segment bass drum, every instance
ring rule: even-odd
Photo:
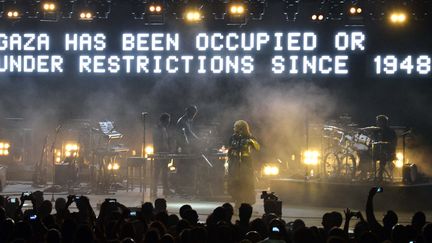
[[[336,178],[350,180],[354,179],[356,175],[357,171],[357,158],[354,154],[348,153],[330,152],[325,154],[323,158],[323,170],[326,177],[332,178]]]

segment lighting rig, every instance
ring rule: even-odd
[[[155,25],[165,24],[168,20],[177,19],[189,24],[197,24],[205,21],[219,21],[228,25],[244,25],[251,21],[259,21],[265,19],[267,8],[279,5],[279,9],[287,22],[306,21],[314,23],[322,23],[341,22],[349,26],[366,24],[370,21],[384,21],[395,26],[405,26],[408,22],[430,20],[432,9],[432,0],[323,0],[317,1],[295,0],[200,0],[80,0],[0,0],[0,11],[2,19],[14,22],[24,19],[38,19],[42,21],[55,21],[72,18],[88,22],[98,19],[107,19],[112,11],[124,11],[129,8],[129,13],[124,13],[126,18],[131,14],[135,20],[142,20],[144,24]],[[271,19],[279,16],[273,7],[271,9]],[[123,5],[129,6],[124,9]]]
[[[147,24],[154,25],[160,25],[165,23],[165,21],[167,5],[165,1],[158,1],[138,0],[133,0],[132,9],[133,9],[133,13],[132,13],[135,19],[140,20],[145,20],[146,25]]]
[[[22,9],[20,7],[17,3],[16,1],[7,1],[9,2],[4,2],[3,11],[3,17],[8,20],[12,21],[21,19],[21,18],[23,15]]]
[[[226,20],[228,25],[243,25],[247,23],[248,19],[248,11],[249,11],[248,7],[246,3],[248,1],[231,1],[225,6],[227,6],[226,13],[227,11],[227,16]]]
[[[39,3],[39,7],[41,12],[41,21],[58,21],[59,17],[59,6],[57,1],[53,1],[51,0],[49,1],[43,1]]]

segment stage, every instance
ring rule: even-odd
[[[316,180],[286,179],[275,179],[270,181],[270,187],[280,198],[285,203],[296,205],[321,206],[364,208],[370,187],[380,186],[384,189],[383,193],[376,195],[374,201],[376,210],[392,209],[397,210],[406,210],[412,212],[420,210],[432,210],[432,206],[429,201],[432,195],[432,183],[420,183],[409,185],[402,184],[401,182],[388,183],[356,182],[336,182],[314,179]]]

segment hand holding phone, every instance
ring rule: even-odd
[[[276,232],[279,233],[280,231],[278,227],[272,227],[272,232]]]
[[[107,198],[106,197],[105,202],[111,203],[115,203],[118,201],[114,198]]]

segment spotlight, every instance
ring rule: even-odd
[[[17,19],[21,18],[21,13],[17,10],[8,10],[4,13],[6,13],[6,17],[10,19]]]
[[[59,14],[57,10],[58,7],[57,7],[56,3],[52,2],[45,2],[41,3],[42,12],[41,21],[57,21],[58,19]]]
[[[247,20],[247,13],[246,15],[247,10],[246,5],[238,2],[239,3],[232,3],[228,5],[227,14],[228,12],[228,24],[231,25],[242,25],[246,24]]]
[[[234,3],[236,4],[231,4],[229,8],[229,14],[233,15],[240,16],[244,15],[246,10],[245,9],[245,5],[240,3]]]
[[[55,3],[53,2],[46,2],[42,4],[42,10],[45,12],[54,12],[56,9],[57,8]]]
[[[202,19],[202,15],[200,11],[198,10],[187,10],[184,17],[187,22],[196,23],[196,22],[200,22]]]
[[[6,142],[0,142],[0,156],[8,156],[9,154],[10,143]]]
[[[399,152],[397,152],[396,155],[396,160],[394,162],[396,167],[398,168],[402,168],[404,163],[402,162],[404,161],[403,157],[403,153]]]
[[[162,12],[162,6],[160,5],[150,5],[149,8],[149,12],[152,13],[153,13],[157,14]]]
[[[279,166],[274,164],[265,164],[263,168],[262,172],[264,176],[275,176],[279,175]]]
[[[363,12],[362,8],[354,6],[352,6],[351,8],[350,6],[349,12],[351,15],[355,15],[360,14]]]
[[[107,168],[109,171],[113,170],[115,171],[120,169],[120,165],[118,163],[114,162],[115,163],[109,163],[107,167]]]
[[[313,150],[306,150],[308,151],[304,151],[303,156],[303,160],[304,164],[309,165],[315,165],[319,163],[319,158],[320,154],[319,151]]]
[[[71,156],[75,157],[79,156],[78,151],[79,153],[79,144],[74,142],[69,142],[71,143],[67,143],[64,147],[65,155],[67,157]]]
[[[147,156],[149,155],[153,155],[154,153],[154,147],[151,145],[149,145],[145,147],[145,158],[149,157]]]
[[[94,19],[94,16],[91,11],[85,10],[83,12],[82,10],[79,14],[79,19],[85,21],[90,21]]]
[[[394,24],[398,25],[406,23],[407,19],[407,17],[406,13],[402,12],[392,12],[389,19],[392,24]]]
[[[312,21],[323,21],[325,19],[323,14],[313,14],[311,17]]]
[[[165,6],[161,3],[163,2],[154,2],[146,5],[146,8],[143,14],[144,15],[145,15],[147,23],[150,24],[164,24],[165,20]]]

